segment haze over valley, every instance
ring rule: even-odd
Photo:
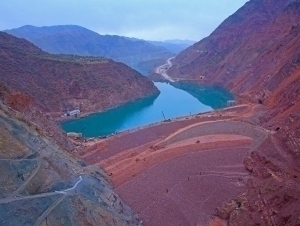
[[[171,1],[95,1],[47,1],[40,2],[12,0],[0,2],[0,225],[32,225],[36,226],[79,225],[151,226],[196,225],[220,226],[239,225],[300,225],[300,58],[300,0],[285,0]]]

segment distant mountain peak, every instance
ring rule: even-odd
[[[174,40],[156,41],[147,41],[150,43],[154,45],[160,46],[164,47],[175,54],[177,54],[195,43],[194,41],[186,40],[174,39]]]
[[[135,69],[146,76],[154,67],[162,61],[165,60],[174,54],[162,46],[157,46],[142,40],[136,41],[116,35],[102,35],[83,27],[76,25],[62,25],[38,27],[30,25],[4,31],[17,37],[26,39],[47,52],[57,54],[72,54],[84,56],[101,56],[110,58],[116,61],[122,62]]]
[[[169,40],[165,40],[162,42],[177,44],[182,44],[191,45],[197,42],[198,41],[194,41],[186,39],[182,40],[180,39],[173,39]]]

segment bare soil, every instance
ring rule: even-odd
[[[246,156],[262,144],[272,132],[252,124],[246,119],[258,110],[255,105],[243,105],[212,113],[200,115],[147,127],[140,130],[130,131],[101,141],[85,144],[82,157],[87,164],[97,165],[105,170],[121,198],[135,211],[139,214],[145,225],[205,225],[224,222],[216,218],[216,209],[246,191],[246,183],[249,177],[249,173],[244,166],[243,162]]]

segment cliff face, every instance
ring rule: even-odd
[[[139,39],[132,40],[128,38],[114,35],[100,35],[97,33],[82,27],[73,25],[62,25],[58,26],[42,27],[26,26],[4,31],[19,38],[24,38],[33,43],[44,51],[55,54],[74,54],[84,56],[100,56],[110,58],[116,61],[122,62],[137,70],[145,75],[147,75],[152,68],[150,64],[148,67],[139,65],[149,62],[162,60],[172,56],[174,54],[163,47],[153,45],[143,40],[137,40]]]
[[[104,58],[84,57],[80,57],[68,55],[52,55],[44,52],[23,39],[19,39],[2,32],[0,34],[0,75],[1,81],[12,88],[30,96],[39,106],[42,110],[56,116],[78,107],[85,113],[102,110],[119,105],[147,96],[155,94],[159,92],[151,81],[122,63],[118,63]]]
[[[0,225],[104,225],[139,225],[140,221],[130,208],[126,206],[112,189],[105,175],[99,168],[85,167],[84,163],[69,154],[63,146],[68,143],[67,138],[58,132],[58,129],[45,119],[40,125],[28,120],[29,114],[40,123],[42,118],[34,108],[38,109],[30,98],[21,93],[12,91],[1,84],[0,89],[0,156],[1,162],[0,167],[1,171],[0,182]],[[52,134],[52,138],[48,136],[50,127],[57,135]],[[58,136],[61,140],[56,140]]]

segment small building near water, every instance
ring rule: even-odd
[[[77,138],[82,138],[82,133],[68,132],[67,135],[69,137],[76,138],[79,139]]]
[[[234,100],[228,100],[227,103],[227,107],[231,107],[236,105],[236,101]]]
[[[78,116],[76,115],[80,114],[80,110],[78,109],[74,109],[76,110],[67,111],[67,116]]]

